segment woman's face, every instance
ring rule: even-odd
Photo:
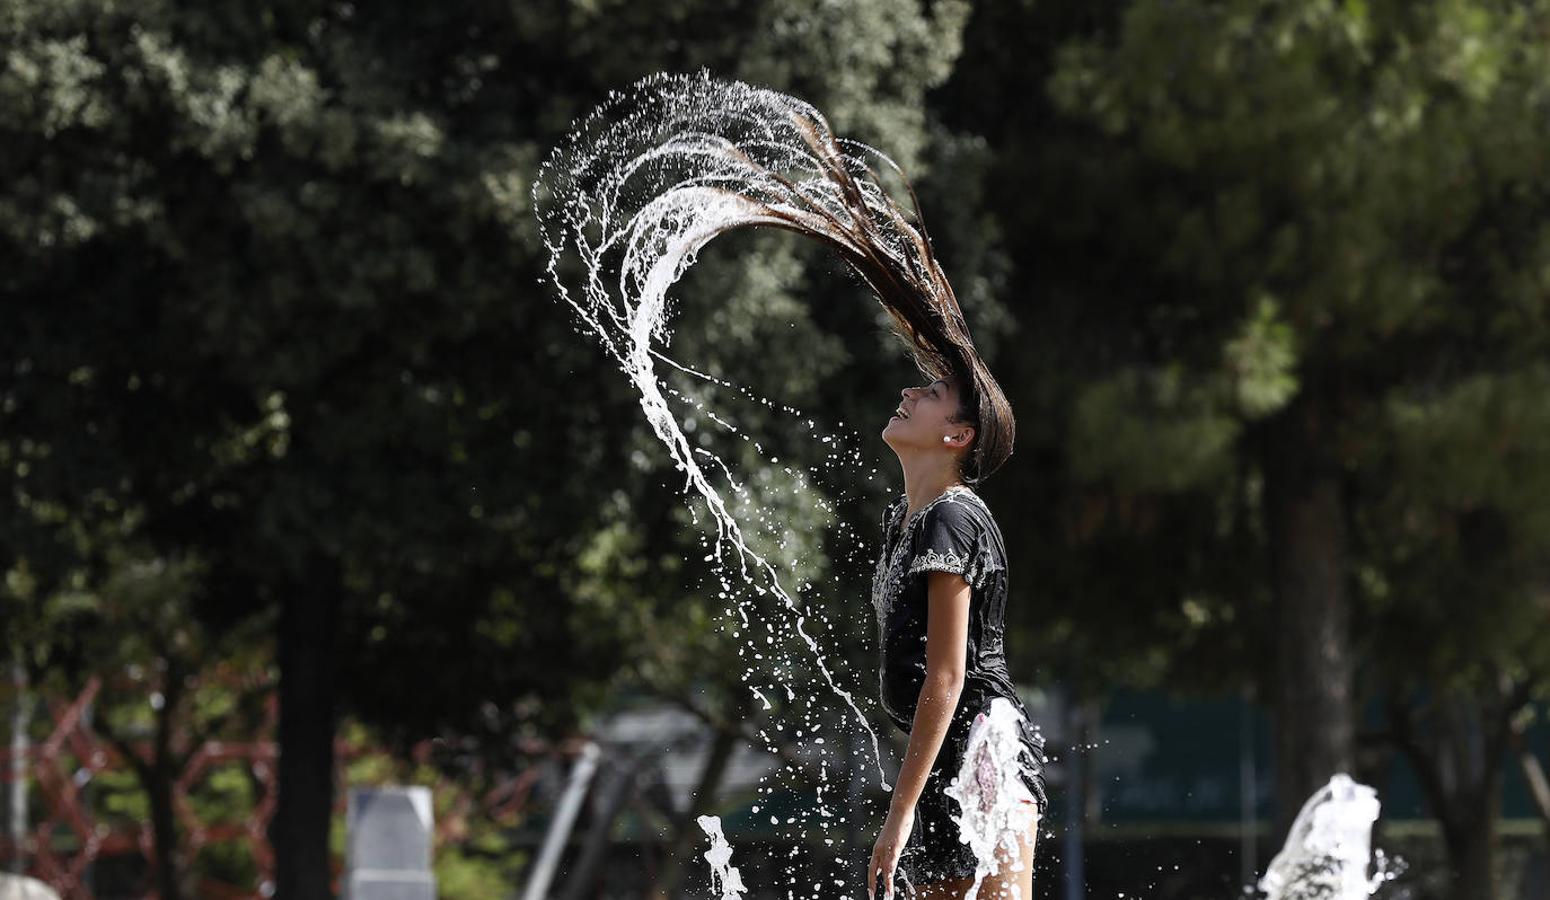
[[[973,433],[973,428],[968,424],[951,421],[960,409],[960,397],[955,385],[950,379],[939,379],[925,386],[905,388],[901,392],[901,402],[883,430],[882,437],[895,451],[906,448],[926,448],[954,451],[966,446]]]

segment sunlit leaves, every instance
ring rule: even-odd
[[[1236,395],[1237,408],[1247,419],[1258,419],[1278,411],[1288,403],[1297,390],[1297,357],[1293,329],[1280,318],[1275,301],[1267,296],[1243,323],[1242,331],[1224,346],[1224,361]]]

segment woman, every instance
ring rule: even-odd
[[[890,719],[910,736],[886,821],[875,845],[867,876],[869,895],[892,895],[895,866],[915,898],[963,898],[977,887],[977,897],[1031,900],[1033,853],[1038,820],[1044,806],[1042,739],[1030,725],[1007,671],[1002,641],[1007,579],[1005,552],[999,529],[985,504],[971,488],[1010,454],[1012,423],[1009,407],[977,358],[971,357],[972,368],[902,392],[902,403],[881,434],[902,463],[906,493],[889,506],[872,593],[880,625],[882,702]],[[1006,833],[990,836],[1001,849],[994,860],[980,860],[958,825],[964,814],[957,799],[969,785],[949,792],[961,770],[973,723],[998,698],[1005,698],[1016,712],[1016,734],[1007,742],[1021,750],[1015,772],[987,772],[988,755],[970,766],[981,786],[1010,785],[1013,797],[982,797],[984,803],[1023,813],[1000,819]]]
[[[895,863],[929,896],[964,897],[988,874],[993,888],[1028,887],[1033,834],[1031,821],[1006,843],[1018,856],[989,872],[958,838],[999,843],[1009,828],[986,829],[1014,801],[982,789],[1024,779],[1030,810],[1043,805],[1038,738],[1021,715],[1001,650],[1007,569],[999,530],[971,488],[1010,456],[1014,423],[1008,403],[980,357],[951,284],[940,265],[910,188],[913,211],[902,208],[876,176],[881,168],[908,182],[898,164],[866,144],[836,137],[818,110],[794,97],[702,76],[650,76],[594,112],[546,162],[534,186],[534,206],[559,292],[639,388],[647,416],[695,487],[715,498],[659,387],[655,341],[666,337],[667,290],[713,237],[744,227],[776,228],[808,237],[833,251],[872,291],[930,386],[906,391],[899,416],[883,433],[903,465],[907,494],[891,507],[874,595],[882,631],[883,695],[891,718],[912,735],[888,820],[878,841],[867,886],[891,891]],[[573,295],[558,275],[572,250],[585,264],[587,276]],[[972,778],[952,784],[961,756],[974,765]],[[989,810],[961,803],[962,797],[989,801]],[[975,726],[976,716],[989,709],[988,727]],[[1026,745],[1021,763],[1006,747]],[[603,267],[618,263],[617,277],[604,277]]]

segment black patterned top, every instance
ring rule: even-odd
[[[884,538],[873,579],[872,598],[879,625],[881,701],[887,716],[904,732],[910,731],[925,675],[928,571],[942,571],[963,575],[971,588],[964,687],[937,765],[956,764],[957,752],[976,713],[986,710],[994,697],[1006,697],[1024,717],[1024,741],[1036,772],[1043,769],[1043,738],[1031,724],[1009,674],[1004,651],[1005,613],[1008,598],[1006,552],[1000,530],[983,500],[970,488],[957,484],[902,522],[909,501],[902,495],[890,504],[884,518]],[[1031,786],[1042,807],[1045,802],[1041,776]]]

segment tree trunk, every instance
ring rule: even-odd
[[[327,900],[332,897],[332,872],[329,839],[334,797],[333,779],[337,667],[336,642],[339,614],[338,601],[332,594],[333,583],[324,580],[317,588],[292,591],[282,603],[278,639],[280,713],[279,728],[278,801],[269,836],[276,858],[276,896],[281,900]]]
[[[1494,805],[1482,797],[1475,802],[1470,813],[1453,824],[1444,826],[1445,842],[1451,866],[1450,900],[1480,900],[1497,897],[1494,861],[1498,847],[1498,819]],[[1500,789],[1500,777],[1493,779],[1493,787],[1485,789],[1487,796],[1496,796]]]
[[[180,666],[169,662],[162,690],[162,703],[156,710],[153,752],[144,773],[144,785],[149,801],[156,858],[155,877],[159,900],[181,900],[179,853],[180,845],[173,795],[176,781],[182,770],[182,765],[173,752],[172,741],[178,726],[178,713],[185,689],[184,674]]]
[[[564,889],[559,895],[559,900],[584,900],[589,895],[595,895],[598,888],[598,871],[612,840],[613,825],[636,789],[636,782],[642,766],[659,758],[657,750],[639,752],[634,758],[618,762],[598,779],[596,811],[581,851],[570,871]]]
[[[1499,746],[1491,759],[1482,760],[1484,771],[1479,773],[1476,790],[1459,802],[1468,810],[1462,843],[1452,849],[1453,881],[1452,900],[1475,900],[1498,897],[1495,864],[1499,847],[1499,825],[1503,787],[1503,772]]]
[[[1503,785],[1503,769],[1511,725],[1518,704],[1506,695],[1490,703],[1468,696],[1443,698],[1430,704],[1424,717],[1397,703],[1390,703],[1391,730],[1396,743],[1411,761],[1431,811],[1441,825],[1451,873],[1450,896],[1454,900],[1479,900],[1496,897],[1495,862]]]
[[[1268,429],[1265,464],[1267,525],[1276,625],[1275,675],[1270,691],[1275,717],[1276,810],[1279,833],[1285,834],[1303,801],[1338,772],[1350,772],[1354,759],[1354,662],[1349,643],[1349,614],[1345,584],[1345,512],[1338,467],[1328,460],[1325,448],[1333,438],[1317,404],[1304,397],[1282,412]]]
[[[180,841],[174,798],[175,784],[184,764],[171,751],[171,737],[177,722],[175,711],[181,691],[174,675],[170,675],[164,688],[161,706],[156,708],[155,725],[150,752],[145,756],[121,733],[112,726],[106,716],[95,723],[96,732],[114,746],[132,771],[148,803],[152,833],[152,878],[158,900],[182,900],[179,858]]]
[[[179,843],[178,832],[172,794],[176,772],[168,770],[162,760],[155,760],[147,767],[144,788],[148,796],[156,860],[154,875],[159,900],[182,900],[177,857]]]

